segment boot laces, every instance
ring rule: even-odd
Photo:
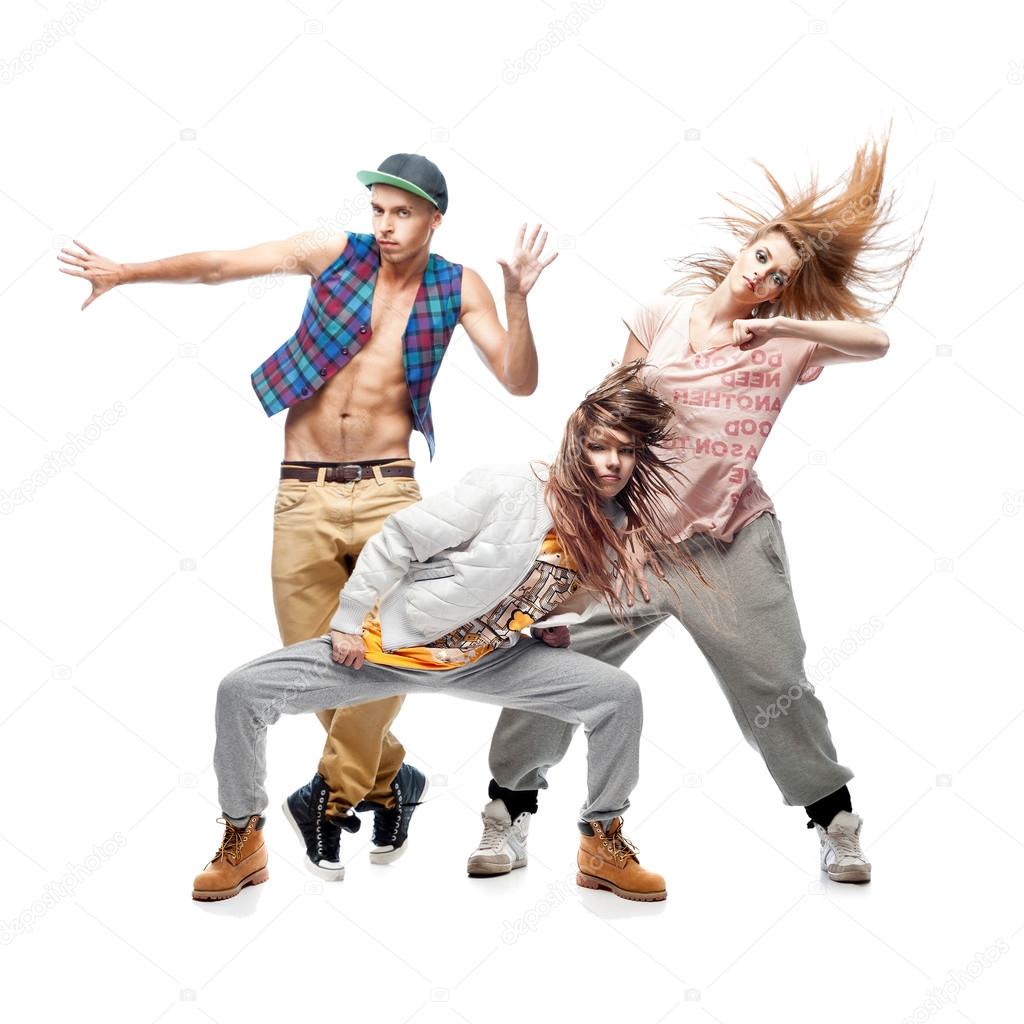
[[[605,834],[603,838],[604,846],[613,857],[617,865],[621,867],[630,859],[637,859],[638,847],[622,834],[621,829],[609,835]]]
[[[220,845],[211,860],[215,861],[224,855],[232,864],[237,863],[241,856],[243,846],[248,835],[248,828],[240,829],[222,817],[216,820],[226,826]]]

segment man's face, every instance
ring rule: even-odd
[[[433,230],[441,224],[442,217],[439,211],[428,201],[407,191],[388,185],[374,184],[371,189],[371,214],[373,233],[380,247],[382,262],[402,263],[421,253],[424,248],[428,248]]]

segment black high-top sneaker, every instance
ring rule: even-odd
[[[327,881],[343,880],[345,871],[340,859],[340,836],[342,831],[357,832],[362,822],[353,814],[338,819],[327,815],[325,810],[329,791],[324,779],[317,773],[311,781],[287,798],[282,806],[285,816],[306,848],[306,867],[317,876]]]
[[[373,810],[374,815],[373,836],[373,847],[368,855],[372,864],[387,864],[397,859],[406,851],[409,825],[413,814],[429,787],[429,781],[419,770],[404,762],[390,785],[396,803],[392,809],[375,802],[363,801],[355,807],[357,811]]]

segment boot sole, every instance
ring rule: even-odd
[[[652,892],[636,892],[625,890],[606,880],[578,872],[576,878],[577,885],[592,890],[606,890],[621,898],[633,901],[648,902],[658,902],[666,900],[668,891],[664,890]]]
[[[396,849],[388,848],[370,848],[369,857],[371,864],[384,865],[392,863],[401,857],[409,845],[408,836],[404,843]],[[425,802],[425,798],[430,788],[430,779],[425,777],[424,786],[415,802],[419,806]]]
[[[308,853],[303,856],[304,865],[310,873],[325,881],[339,881],[344,880],[345,868],[321,868],[310,860]],[[305,850],[306,841],[297,823],[293,817],[286,799],[282,805],[284,815]]]
[[[206,902],[224,900],[236,896],[246,886],[261,884],[269,879],[269,870],[265,867],[249,875],[233,888],[228,890],[210,891],[193,890],[192,896],[193,900]]]

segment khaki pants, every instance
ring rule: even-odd
[[[386,477],[378,474],[352,483],[325,483],[322,470],[317,481],[281,480],[274,510],[274,536],[272,558],[273,597],[282,643],[286,646],[326,634],[338,605],[339,592],[350,575],[364,543],[378,532],[387,516],[421,499],[418,484],[413,477]],[[333,816],[343,815],[364,798],[392,807],[394,800],[390,785],[403,761],[405,750],[389,730],[405,699],[401,695],[353,707],[316,712],[328,735],[318,770],[331,790],[327,811]],[[414,466],[412,459],[395,459],[390,464]]]

